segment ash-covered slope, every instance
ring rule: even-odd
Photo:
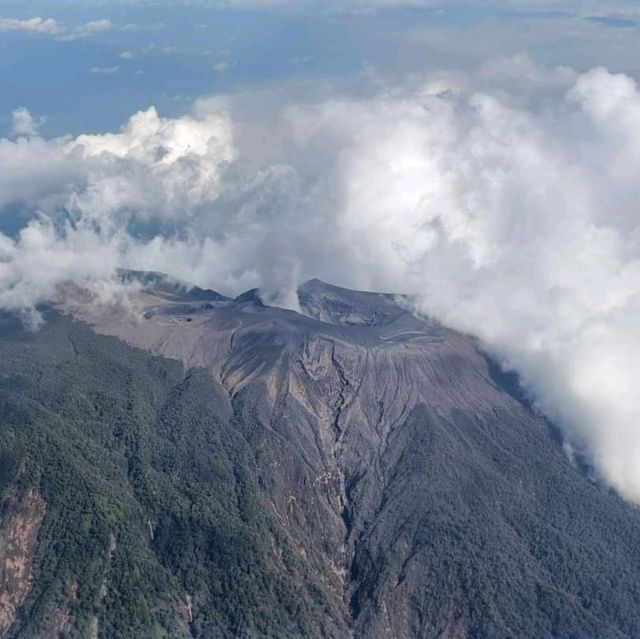
[[[142,317],[75,306],[74,313],[93,327],[53,314],[41,334],[27,336],[15,328],[2,330],[3,425],[3,455],[12,462],[2,474],[7,497],[2,531],[30,504],[40,534],[22,554],[34,576],[16,605],[8,636],[37,636],[58,613],[70,637],[91,625],[100,636],[440,638],[475,637],[640,637],[640,514],[569,462],[553,429],[520,400],[512,384],[478,350],[473,340],[413,315],[393,296],[349,291],[311,280],[298,291],[302,313],[264,306],[254,292],[232,300],[207,291],[182,295],[152,281],[141,299]],[[88,573],[65,553],[65,580],[44,561],[63,533],[91,559],[93,589],[85,584]],[[62,459],[83,479],[69,484]],[[77,495],[84,505],[62,499],[67,494]]]

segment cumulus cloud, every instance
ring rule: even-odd
[[[106,18],[102,18],[86,22],[69,29],[65,29],[65,33],[58,38],[61,41],[73,41],[89,37],[113,29],[114,25],[110,19]]]
[[[62,26],[55,20],[50,18],[46,19],[41,17],[35,17],[28,19],[19,19],[0,17],[0,32],[15,31],[21,31],[39,34],[58,34],[63,30]]]
[[[223,167],[233,160],[234,153],[230,120],[225,113],[173,119],[162,119],[154,108],[134,114],[120,132],[100,135],[84,135],[46,140],[39,138],[22,138],[15,141],[0,139],[0,161],[4,168],[0,180],[0,209],[19,203],[25,210],[46,215],[53,219],[60,215],[73,215],[84,220],[90,219],[103,225],[116,221],[121,222],[126,214],[142,220],[152,216],[188,218],[201,203],[215,201],[219,192]]]
[[[55,35],[59,41],[71,41],[75,40],[113,29],[114,26],[110,19],[106,18],[93,20],[79,25],[73,28],[69,28],[52,18],[35,17],[27,19],[20,19],[4,17],[0,17],[0,32],[19,31],[35,34]]]
[[[34,118],[27,108],[23,107],[20,107],[12,112],[12,127],[11,131],[14,136],[34,136],[38,134],[38,130],[45,121],[45,118]]]
[[[113,25],[110,19],[103,18],[101,19],[90,21],[82,25],[77,29],[84,32],[91,33],[100,32],[112,29]]]
[[[28,311],[54,294],[68,280],[96,289],[102,297],[111,291],[116,266],[167,271],[184,280],[230,292],[259,285],[272,297],[294,306],[295,284],[313,275],[349,286],[404,292],[415,296],[417,309],[478,337],[489,351],[519,373],[541,409],[563,427],[569,444],[591,457],[598,474],[630,500],[640,503],[640,316],[640,181],[640,91],[632,79],[597,68],[582,74],[566,68],[545,70],[521,58],[493,61],[473,74],[436,74],[361,100],[334,99],[314,106],[287,107],[275,120],[248,122],[232,98],[200,101],[189,116],[162,119],[153,108],[134,115],[120,132],[45,140],[34,136],[0,141],[0,211],[31,211],[31,221],[16,237],[0,236],[0,307]],[[234,127],[228,109],[240,122]]]

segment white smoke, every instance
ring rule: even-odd
[[[0,141],[0,209],[30,211],[30,224],[16,237],[0,236],[0,307],[27,310],[54,296],[59,284],[69,279],[105,292],[117,266],[165,271],[188,281],[230,292],[259,285],[293,306],[295,285],[311,275],[346,285],[417,294],[421,311],[480,338],[489,350],[517,370],[543,410],[563,426],[572,446],[590,453],[601,476],[629,499],[640,503],[640,291],[640,92],[632,78],[597,69],[581,74],[567,68],[544,70],[521,59],[493,62],[474,74],[440,74],[365,100],[333,100],[319,105],[285,108],[279,121],[232,124],[233,100],[200,102],[192,116],[163,120],[153,109],[135,115],[120,133],[45,140],[36,137]],[[252,152],[261,131],[273,142],[273,154]]]

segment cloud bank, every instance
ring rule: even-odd
[[[114,28],[114,26],[110,19],[105,18],[94,20],[78,25],[73,28],[67,27],[55,19],[51,18],[44,18],[39,16],[26,19],[20,19],[0,16],[0,32],[22,32],[27,34],[57,36],[57,39],[61,41],[71,41],[108,31]]]
[[[22,138],[0,141],[0,211],[9,216],[19,209],[29,222],[14,236],[0,235],[0,307],[29,313],[69,279],[106,297],[115,291],[114,274],[117,266],[164,271],[188,281],[232,293],[257,285],[282,303],[295,304],[295,286],[312,275],[350,286],[415,294],[417,309],[479,338],[488,350],[519,373],[541,409],[562,427],[571,447],[591,457],[598,475],[630,500],[640,504],[640,225],[640,90],[632,79],[599,68],[580,74],[568,68],[542,69],[522,58],[494,61],[473,74],[444,74],[418,79],[363,100],[336,99],[310,106],[286,106],[269,121],[249,120],[234,98],[199,101],[189,116],[167,120],[152,109],[135,114],[119,133],[44,140],[28,130]]]
[[[531,14],[543,14],[578,15],[583,17],[598,16],[636,17],[640,12],[636,0],[538,0],[534,2],[529,0],[450,0],[446,3],[441,0],[119,0],[119,4],[132,5],[163,6],[169,5],[241,9],[245,8],[254,9],[278,9],[328,11],[342,13],[399,8],[434,8],[440,11],[467,9],[481,9],[489,13],[521,12]]]

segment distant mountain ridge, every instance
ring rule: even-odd
[[[144,284],[138,317],[117,309],[72,306],[74,315],[49,309],[43,329],[28,333],[8,314],[0,320],[0,485],[4,496],[0,532],[0,637],[44,637],[299,638],[405,639],[420,638],[630,638],[640,636],[640,513],[570,463],[554,428],[534,413],[513,384],[468,338],[427,319],[415,317],[395,295],[351,291],[311,279],[297,291],[301,313],[266,305],[255,290],[233,299],[156,274],[122,272]]]
[[[118,269],[117,274],[120,279],[126,283],[137,283],[145,290],[153,291],[155,295],[164,295],[175,300],[183,300],[187,299],[197,301],[230,301],[230,298],[210,289],[204,289],[182,281],[160,272],[154,271],[140,271],[128,269]]]

